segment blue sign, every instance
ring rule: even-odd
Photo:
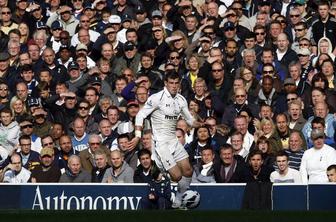
[[[47,184],[30,184],[22,185],[0,184],[0,209],[15,209],[38,210],[102,210],[136,210],[141,209],[141,205],[142,199],[148,195],[148,187],[144,184],[58,184],[51,185]],[[335,210],[336,206],[334,203],[336,195],[336,185],[274,185],[272,193],[272,202],[274,210]],[[245,184],[216,184],[212,185],[206,184],[198,184],[190,188],[198,191],[201,196],[201,203],[198,209],[203,210],[240,210],[244,194]]]

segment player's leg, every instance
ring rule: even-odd
[[[185,150],[182,144],[178,143],[176,146],[175,151],[173,155],[176,162],[176,165],[178,169],[177,171],[181,173],[181,176],[177,182],[178,182],[176,197],[174,202],[173,207],[180,207],[182,199],[182,194],[189,189],[192,178],[192,175],[193,171],[190,163],[188,154]]]

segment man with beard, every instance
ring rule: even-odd
[[[248,160],[249,167],[244,171],[244,173],[243,177],[246,183],[247,182],[269,182],[270,180],[270,175],[272,171],[273,170],[266,165],[263,165],[263,162],[262,151],[258,150],[252,150],[249,155]]]
[[[40,165],[35,168],[32,171],[31,178],[31,182],[33,183],[37,183],[44,182],[42,183],[49,182],[58,182],[61,175],[60,170],[56,164],[54,164],[54,160],[55,158],[53,149],[48,147],[46,147],[41,150],[40,157]]]

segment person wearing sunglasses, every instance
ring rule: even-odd
[[[23,118],[19,123],[21,134],[22,135],[26,135],[31,137],[31,148],[32,150],[38,152],[39,154],[42,148],[41,139],[41,138],[34,133],[33,130],[33,119],[29,117],[25,118]]]
[[[8,35],[9,31],[13,30],[18,28],[18,24],[15,23],[12,19],[12,13],[10,8],[8,7],[5,7],[1,8],[1,17],[0,30],[3,32],[7,35]]]
[[[108,147],[102,145],[102,140],[100,136],[96,134],[93,134],[89,136],[88,143],[88,149],[85,149],[80,152],[79,155],[83,169],[89,172],[91,172],[94,167],[94,155],[97,150],[103,150],[103,151],[108,157],[110,154],[110,150],[106,148]],[[110,165],[110,163],[112,162],[108,161]]]

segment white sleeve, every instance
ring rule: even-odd
[[[302,180],[302,183],[307,184],[308,182],[308,175],[306,167],[307,167],[306,164],[307,155],[306,155],[307,153],[305,152],[302,158],[300,168],[300,172]]]
[[[270,180],[273,184],[274,183],[274,179],[275,171],[273,171],[270,175]]]
[[[302,178],[300,174],[300,172],[296,171],[294,171],[294,183],[302,183]]]
[[[182,99],[182,114],[189,126],[192,126],[195,120],[193,116],[192,115],[189,110],[188,105],[185,99]]]
[[[151,96],[147,99],[147,100],[143,108],[142,107],[136,116],[135,121],[135,126],[143,126],[143,122],[145,118],[149,115],[158,107],[159,103],[159,102],[156,98],[156,94]]]

